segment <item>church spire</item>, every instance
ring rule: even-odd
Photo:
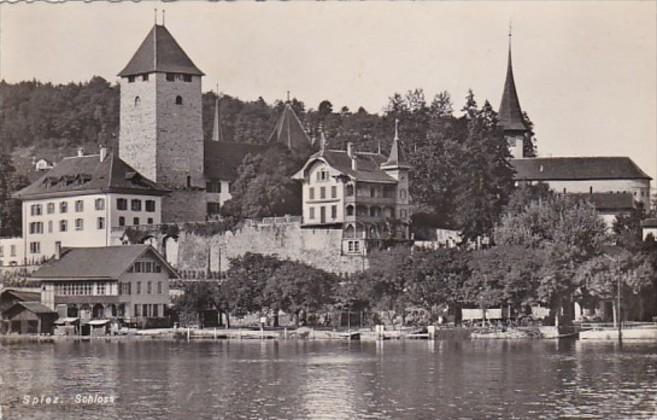
[[[513,72],[511,46],[511,41],[512,35],[510,26],[508,35],[509,37],[508,54],[506,78],[500,106],[498,114],[499,125],[507,132],[511,131],[518,132],[526,132],[527,128],[523,116],[516,89]]]
[[[218,85],[217,84],[217,89],[215,103],[215,110],[213,124],[212,137],[212,141],[218,142],[223,141],[223,137],[221,128],[220,119],[220,101]]]

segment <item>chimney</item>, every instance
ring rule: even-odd
[[[107,155],[107,149],[105,146],[101,145],[99,151],[100,160],[102,163],[105,159]]]
[[[358,170],[357,159],[356,153],[353,149],[353,145],[350,141],[347,144],[347,153],[348,155],[351,159],[351,169],[355,171]]]
[[[61,258],[61,243],[60,241],[56,241],[55,244],[55,259],[58,260]]]
[[[351,158],[353,159],[353,144],[352,142],[348,142],[347,145],[347,155]]]
[[[77,152],[77,157],[83,157],[84,155],[84,151],[83,147],[78,147]]]

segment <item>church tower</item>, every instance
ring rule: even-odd
[[[200,220],[204,218],[204,209],[196,209],[189,202],[191,192],[202,190],[205,185],[203,164],[204,160],[204,145],[202,127],[201,79],[204,74],[191,60],[179,45],[165,26],[156,23],[120,74],[121,80],[119,157],[145,176],[172,191],[163,203],[162,215],[163,221]]]
[[[513,158],[523,158],[525,137],[529,134],[529,129],[524,120],[517,93],[513,74],[511,50],[511,32],[509,32],[509,40],[507,70],[503,93],[498,115],[498,123],[503,129],[511,154]]]

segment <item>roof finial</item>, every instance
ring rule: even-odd
[[[394,140],[399,140],[398,129],[399,120],[397,117],[395,120],[395,131]]]
[[[509,51],[511,50],[512,32],[512,21],[510,18],[509,23],[509,30],[508,34],[509,40]]]
[[[154,9],[154,22],[156,26],[157,24],[157,10],[159,9],[155,8]]]
[[[166,11],[164,8],[162,11],[162,26],[165,26],[165,15]]]

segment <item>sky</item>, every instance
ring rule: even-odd
[[[198,67],[206,73],[202,90],[213,90],[217,82],[222,92],[249,101],[261,96],[268,102],[284,98],[287,91],[313,109],[326,98],[339,110],[344,104],[354,111],[361,105],[371,112],[381,113],[392,93],[422,87],[429,100],[442,89],[450,92],[458,110],[468,89],[472,88],[481,104],[487,98],[496,109],[499,105],[506,69],[509,23],[512,22],[512,48],[515,79],[521,105],[535,124],[539,156],[629,156],[653,178],[657,178],[657,2],[651,1],[505,2],[501,1],[367,2],[305,2],[121,2],[0,4],[0,77],[9,82],[34,79],[59,83],[85,81],[97,74],[113,82],[153,25],[155,8],[166,9],[166,26]]]

